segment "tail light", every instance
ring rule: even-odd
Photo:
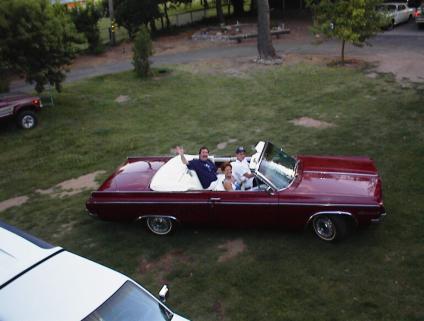
[[[40,99],[35,99],[31,101],[33,102],[32,103],[35,105],[39,106],[40,104]]]
[[[415,11],[414,16],[417,17],[421,15],[420,11]]]
[[[382,182],[380,178],[379,177],[375,189],[374,196],[378,202],[382,204]]]

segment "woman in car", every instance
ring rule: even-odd
[[[225,190],[228,191],[240,190],[240,186],[232,175],[232,165],[228,162],[227,162],[222,165],[221,169],[225,176],[222,182],[223,185]]]

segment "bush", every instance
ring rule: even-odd
[[[36,83],[35,89],[41,93],[47,84],[53,85],[60,92],[61,84],[65,78],[65,69],[74,56],[74,46],[81,41],[70,18],[64,11],[62,6],[58,4],[52,5],[49,0],[0,0],[0,66],[6,66],[18,74],[23,75],[28,83]]]
[[[0,66],[0,93],[8,92],[9,90],[10,81],[9,78],[9,74],[7,68]]]
[[[150,65],[149,60],[149,56],[152,55],[152,43],[149,31],[144,25],[137,34],[134,41],[133,50],[133,64],[137,75],[143,78],[151,75]]]
[[[98,22],[102,15],[101,8],[93,3],[88,3],[84,6],[78,6],[70,10],[70,14],[78,32],[84,33],[88,43],[88,49],[90,52],[95,54],[100,53],[103,51],[100,45],[100,32],[98,26]]]

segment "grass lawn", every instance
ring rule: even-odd
[[[0,218],[47,240],[127,274],[156,294],[162,282],[170,283],[172,295],[168,303],[177,312],[194,320],[274,321],[289,320],[424,320],[424,276],[424,236],[423,190],[424,129],[423,88],[403,88],[389,76],[381,75],[375,79],[367,78],[363,72],[346,68],[301,65],[272,67],[266,71],[251,71],[242,77],[195,73],[175,68],[168,74],[148,80],[138,80],[131,72],[65,85],[63,93],[55,96],[56,106],[42,111],[38,128],[30,131],[17,130],[12,123],[0,124],[0,200],[23,195],[30,196],[29,203],[0,212]],[[348,155],[369,155],[375,160],[383,179],[385,205],[389,215],[382,225],[359,231],[343,243],[332,245],[326,244],[305,233],[292,233],[279,230],[250,230],[183,228],[171,236],[162,238],[151,235],[140,225],[95,221],[86,214],[84,207],[89,191],[60,199],[34,193],[37,188],[47,189],[62,181],[99,170],[105,170],[102,180],[129,155],[169,154],[173,145],[182,144],[188,153],[195,153],[200,145],[208,145],[214,155],[232,154],[236,145],[252,146],[259,140],[271,140],[293,154]],[[239,238],[245,243],[245,251],[224,263],[217,260],[225,251],[218,246]],[[288,121],[303,116],[333,123],[334,127],[323,129],[297,127]],[[120,95],[128,95],[131,99],[122,105],[113,101]],[[221,151],[217,145],[230,139],[238,139]]]

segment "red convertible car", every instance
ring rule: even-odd
[[[382,197],[382,184],[373,161],[369,157],[321,156],[302,156],[292,157],[270,142],[259,142],[256,147],[256,152],[249,160],[249,165],[255,176],[254,188],[247,191],[239,191],[207,190],[203,189],[195,172],[188,170],[179,157],[131,157],[112,174],[86,202],[86,208],[92,216],[107,220],[140,220],[146,223],[148,229],[159,236],[170,233],[177,224],[211,225],[233,227],[258,227],[265,226],[294,228],[311,227],[313,232],[324,241],[336,241],[344,238],[353,227],[380,221],[385,214]],[[217,167],[224,162],[233,161],[234,157],[211,157]],[[185,155],[188,160],[198,156]],[[223,174],[218,174],[218,180],[222,179]]]

